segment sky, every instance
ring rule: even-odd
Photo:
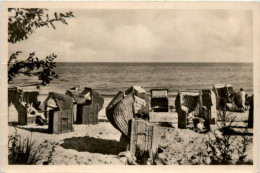
[[[226,10],[222,9],[202,10],[187,10],[167,9],[157,10],[153,9],[147,10],[74,10],[66,10],[67,11],[73,11],[75,18],[67,19],[68,25],[56,23],[56,29],[48,28],[44,28],[36,29],[34,34],[31,35],[28,40],[13,44],[9,44],[9,55],[18,50],[22,51],[20,58],[24,59],[29,53],[34,51],[39,58],[44,58],[52,53],[57,54],[58,57],[56,61],[61,62],[253,62],[253,22],[252,11],[248,10]],[[51,9],[49,12],[52,16],[54,11],[61,11]]]

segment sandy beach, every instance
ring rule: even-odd
[[[224,165],[251,165],[246,171],[253,172],[257,167],[257,143],[257,116],[258,92],[255,78],[258,74],[256,42],[257,34],[256,30],[259,12],[254,3],[215,3],[191,4],[171,2],[151,3],[110,3],[63,3],[31,4],[14,2],[14,4],[4,3],[3,9],[4,33],[3,46],[3,62],[7,75],[3,75],[3,99],[8,102],[8,128],[3,130],[8,136],[7,155],[3,155],[3,163],[11,167],[15,165],[65,165],[216,165],[220,167],[210,167],[216,171]],[[170,171],[179,171],[175,168]]]
[[[49,134],[47,130],[49,125],[39,126],[40,125],[13,126],[9,126],[8,131],[9,136],[16,132],[25,138],[28,136],[35,142],[34,146],[35,148],[39,147],[40,149],[41,160],[37,162],[37,164],[60,165],[101,165],[105,164],[118,165],[123,165],[128,164],[127,160],[128,158],[124,156],[120,157],[117,155],[122,151],[119,146],[119,142],[121,134],[118,130],[116,130],[108,120],[105,114],[105,108],[112,98],[106,97],[103,109],[99,113],[98,118],[100,122],[96,125],[81,125],[73,124],[74,132],[58,134]],[[166,121],[172,121],[171,126],[166,127],[160,126],[160,132],[159,147],[161,151],[155,161],[156,164],[169,165],[180,165],[195,164],[200,158],[200,153],[207,150],[206,142],[208,138],[214,136],[211,132],[203,134],[187,129],[177,129],[177,114],[173,109],[173,112],[151,114],[151,121],[158,122],[159,118],[161,122]],[[237,117],[237,122],[234,122],[234,125],[241,126],[246,126],[245,120],[247,120],[247,115],[246,113]],[[253,143],[250,143],[246,152],[247,156],[245,161],[252,161],[253,155],[252,151]],[[17,117],[14,110],[10,109],[9,116],[9,122],[17,121]],[[241,136],[237,136],[232,145],[235,149],[237,143],[241,140]],[[213,131],[217,129],[217,125],[212,125],[211,130]],[[170,98],[170,105],[174,104],[174,98]],[[41,95],[39,100],[44,101],[44,96]],[[235,152],[233,156],[238,156]]]

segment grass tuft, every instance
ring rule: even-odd
[[[31,165],[35,164],[40,160],[42,159],[39,153],[40,153],[40,148],[36,149],[34,147],[34,141],[31,141],[31,137],[24,138],[20,135],[17,134],[17,130],[15,129],[16,130],[14,134],[8,137],[8,163],[12,165]]]

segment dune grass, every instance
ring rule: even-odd
[[[28,137],[24,138],[20,135],[17,134],[17,129],[14,134],[8,137],[8,163],[12,165],[31,165],[35,164],[40,160],[42,159],[40,155],[40,149],[39,147],[37,148],[34,147],[34,141],[31,140],[31,137]]]

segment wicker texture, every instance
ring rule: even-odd
[[[60,128],[60,124],[66,124],[65,122],[69,123],[70,125],[73,121],[73,114],[74,116],[73,107],[73,100],[70,96],[63,94],[58,93],[50,92],[48,97],[47,98],[44,102],[45,108],[45,116],[49,122],[49,129],[51,133],[62,133],[66,131],[62,130],[64,128]],[[69,131],[72,128],[68,127],[69,128]],[[53,104],[55,101],[56,105]],[[48,104],[52,103],[51,104],[51,105]],[[55,108],[53,107],[54,105],[55,107]],[[66,129],[67,127],[64,127]]]
[[[117,93],[108,105],[106,109],[106,115],[109,121],[115,128],[119,130],[119,129],[116,123],[115,122],[113,114],[114,114],[114,111],[119,102],[123,99],[124,96],[123,91],[122,93],[121,91]]]
[[[68,95],[73,98],[76,104],[83,104],[87,105],[92,104],[98,104],[98,111],[100,111],[103,107],[104,103],[104,99],[99,93],[92,89],[87,87],[84,88],[76,90],[76,88],[75,88],[68,90],[67,89],[66,95]],[[83,97],[88,94],[89,94],[91,98],[91,100],[90,101]]]
[[[104,102],[104,98],[99,93],[94,90],[92,90],[92,104],[98,104],[98,111],[99,111],[103,108]]]
[[[31,86],[27,85],[29,86],[25,86],[8,88],[8,106],[10,107],[12,103],[16,109],[18,113],[18,124],[21,125],[27,125],[28,121],[27,122],[28,117],[27,116],[27,109],[25,105],[26,104],[32,105],[34,107],[38,107],[39,105],[38,99],[37,98],[39,94],[39,86]],[[31,122],[33,121],[29,121],[29,123]]]
[[[210,124],[215,124],[217,119],[217,106],[216,102],[217,102],[215,93],[213,92],[215,91],[209,90],[202,90],[202,97],[203,107],[204,105],[207,109],[207,112],[209,116],[210,120]]]
[[[78,108],[77,113],[78,111],[77,118],[77,123],[84,124],[90,124],[95,125],[93,124],[98,124],[98,106],[99,108],[98,104],[93,104],[89,105],[78,105],[77,110]]]
[[[228,98],[229,94],[234,94],[235,92],[231,84],[214,84],[213,89],[214,93],[215,91],[216,98],[217,110],[222,110],[225,105],[225,100]]]
[[[84,99],[85,98],[81,96],[80,93],[79,93],[75,91],[67,90],[68,91],[64,94],[71,96],[77,104],[83,104],[87,101]]]
[[[73,113],[72,109],[64,109],[62,110],[51,110],[50,113],[49,127],[48,128],[50,133],[61,133],[72,132],[73,130]]]
[[[153,159],[153,157],[157,151],[158,147],[159,139],[159,128],[153,124],[143,120],[137,119],[132,119],[131,128],[130,148],[130,151],[131,155],[135,157],[137,153],[135,152],[149,152],[149,156]]]
[[[134,119],[133,106],[134,100],[134,96],[133,94],[129,94],[118,104],[114,111],[113,118],[114,119],[117,126],[120,132],[122,132],[124,135],[129,136],[129,122],[133,117]]]
[[[129,121],[133,118],[134,118],[135,114],[140,112],[144,110],[145,109],[149,108],[147,100],[150,100],[147,98],[149,97],[144,94],[136,92],[133,88],[131,88],[127,90],[127,96],[126,94],[122,92],[118,92],[117,94],[112,100],[109,104],[106,109],[106,115],[111,124],[122,133],[126,136],[130,137],[129,130]]]
[[[175,102],[176,110],[178,114],[178,127],[181,128],[186,128],[187,114],[195,110],[194,115],[202,118],[209,124],[215,124],[216,118],[216,98],[215,93],[211,90],[203,90],[199,92],[184,92],[180,91],[177,96]],[[203,105],[206,108],[203,112],[202,110]],[[188,108],[187,110],[183,110],[184,107]]]
[[[193,111],[195,108],[197,104],[198,98],[200,94],[199,92],[192,92],[184,91],[180,91],[177,96],[175,102],[176,111],[179,112],[184,111],[186,110],[183,110],[182,106],[187,107],[189,111]]]
[[[200,92],[181,91],[180,91],[179,92],[176,98],[175,103],[176,110],[178,114],[178,128],[185,129],[187,126],[187,113],[194,111],[196,107],[199,100]],[[184,110],[184,108],[187,108],[187,110]],[[197,111],[199,111],[198,109]]]

